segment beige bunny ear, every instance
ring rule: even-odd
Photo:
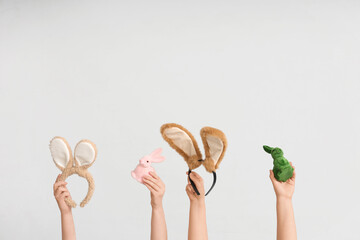
[[[71,149],[69,146],[68,142],[63,138],[57,136],[52,139],[49,146],[52,157],[55,164],[62,172],[66,167],[71,166],[73,161]]]
[[[212,172],[218,169],[219,165],[221,162],[224,156],[227,146],[227,142],[225,134],[221,131],[217,129],[209,127],[205,127],[203,128],[202,128],[200,133],[202,138],[203,144],[204,145],[206,158],[203,163],[204,166],[208,172]]]
[[[80,166],[84,168],[88,168],[92,165],[95,160],[97,156],[97,149],[95,144],[88,140],[81,140],[76,146],[74,150],[75,166]]]
[[[161,133],[165,141],[167,141],[171,147],[177,151],[184,159],[188,165],[191,170],[196,168],[200,166],[202,162],[198,160],[202,160],[202,155],[194,138],[192,134],[186,129],[180,125],[172,123],[164,124],[161,128]]]

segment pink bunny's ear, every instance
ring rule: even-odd
[[[151,162],[152,162],[156,163],[161,162],[165,160],[165,157],[163,156],[161,156],[162,149],[160,148],[159,148],[155,150],[148,156],[151,158]]]
[[[155,150],[149,155],[152,157],[156,157],[160,156],[161,152],[162,152],[162,148],[159,148]]]
[[[165,160],[165,157],[163,156],[152,156],[152,157],[151,161],[155,163],[157,163],[161,162]]]

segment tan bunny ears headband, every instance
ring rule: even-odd
[[[205,127],[201,129],[200,133],[204,147],[205,151],[205,159],[203,159],[197,143],[194,138],[192,134],[186,129],[180,125],[172,123],[164,124],[161,128],[161,133],[164,139],[168,142],[170,146],[178,152],[184,159],[188,165],[189,169],[189,179],[192,186],[197,195],[201,195],[190,177],[190,172],[195,169],[201,165],[203,165],[208,172],[213,174],[213,183],[211,187],[205,195],[208,195],[215,185],[216,181],[216,170],[219,166],[224,156],[227,146],[227,141],[224,133],[217,129],[209,127]]]
[[[85,198],[80,204],[81,207],[84,207],[90,200],[93,194],[95,186],[94,185],[94,181],[91,174],[87,170],[94,162],[96,158],[97,154],[97,150],[95,144],[88,140],[82,140],[78,142],[74,150],[74,157],[68,142],[64,138],[60,137],[54,137],[50,142],[50,148],[51,154],[56,166],[62,171],[62,175],[60,176],[60,180],[63,181],[68,177],[76,173],[81,177],[85,178],[88,182],[88,192]],[[67,204],[71,207],[76,207],[76,203],[70,198],[66,198],[65,200]]]

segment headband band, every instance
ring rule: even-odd
[[[194,190],[197,195],[200,195],[200,193],[197,188],[195,184],[190,177],[191,170],[189,168],[188,174],[188,178],[190,182],[190,183]],[[211,191],[214,187],[216,183],[217,177],[216,173],[215,171],[211,172],[213,173],[213,181],[212,185],[208,191],[206,192],[205,196],[207,196]]]
[[[78,168],[74,167],[67,169],[64,170],[59,179],[61,180],[59,181],[64,181],[70,176],[74,174],[76,174],[81,177],[86,179],[88,183],[88,191],[86,196],[82,201],[80,204],[80,207],[84,207],[90,200],[94,192],[95,186],[93,178],[91,174],[85,169]],[[77,204],[73,200],[69,198],[65,198],[65,203],[66,201],[67,205],[73,208],[75,208]]]

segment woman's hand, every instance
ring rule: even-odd
[[[154,172],[149,172],[150,176],[147,176],[143,178],[144,185],[150,190],[151,196],[151,206],[154,208],[162,207],[162,200],[165,193],[165,185],[158,175]]]
[[[66,204],[65,199],[66,198],[71,198],[71,196],[66,186],[67,184],[66,182],[62,181],[59,180],[59,179],[61,175],[59,174],[53,186],[53,190],[55,198],[57,202],[60,211],[62,215],[63,214],[71,213],[71,207]]]
[[[295,189],[295,179],[296,177],[295,168],[290,161],[290,164],[293,168],[294,169],[293,176],[285,182],[280,182],[276,179],[272,170],[270,170],[270,178],[272,182],[276,196],[278,199],[281,198],[292,199],[293,194]]]
[[[201,176],[195,172],[191,172],[190,175],[191,180],[193,181],[198,190],[200,194],[201,195],[197,195],[192,186],[188,177],[188,183],[186,187],[186,192],[189,198],[190,202],[203,201],[205,200],[205,193],[204,182]],[[187,173],[188,175],[188,172]]]

